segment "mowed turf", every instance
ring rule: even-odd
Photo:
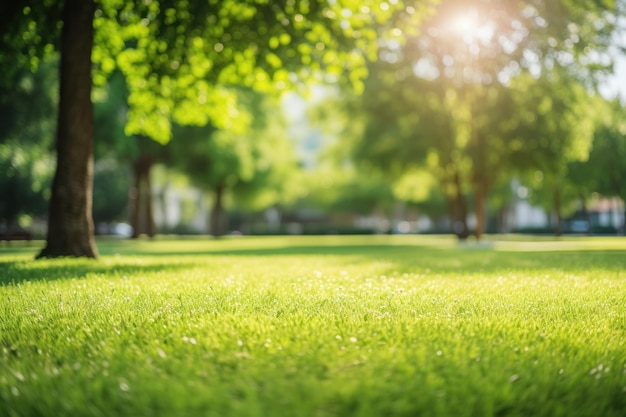
[[[626,416],[626,240],[622,238],[514,239],[459,246],[452,237],[394,236],[357,237],[285,237],[138,241],[100,241],[101,260],[67,260],[31,261],[38,248],[22,248],[20,244],[0,248],[0,416],[238,416]]]

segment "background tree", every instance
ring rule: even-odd
[[[170,161],[179,171],[190,176],[192,183],[212,195],[213,207],[211,212],[210,231],[215,237],[226,233],[225,200],[229,195],[240,207],[259,210],[288,200],[290,177],[296,167],[294,154],[289,141],[285,134],[284,122],[280,114],[281,110],[277,99],[248,89],[238,89],[239,116],[236,123],[229,129],[218,129],[211,125],[202,127],[182,126],[174,129],[174,140],[168,146]]]
[[[416,65],[418,76],[448,79],[447,84],[461,94],[457,106],[467,106],[466,117],[457,118],[460,130],[467,138],[464,152],[471,162],[470,182],[473,190],[474,210],[477,220],[475,233],[478,238],[484,230],[486,217],[485,208],[489,190],[507,174],[507,166],[514,165],[519,156],[512,153],[513,125],[517,113],[510,86],[510,78],[529,73],[534,78],[559,79],[553,75],[558,72],[575,84],[579,79],[592,84],[598,73],[608,70],[608,61],[592,59],[593,54],[605,58],[612,41],[610,35],[615,29],[615,17],[620,13],[615,5],[596,5],[590,8],[564,2],[556,4],[525,2],[514,5],[503,2],[465,2],[447,1],[442,3],[434,17],[425,23],[425,35],[421,37],[405,53],[407,59]],[[587,13],[598,17],[597,28]]]
[[[94,120],[95,156],[93,198],[93,217],[98,232],[109,233],[111,223],[124,220],[128,221],[129,196],[132,192],[132,180],[131,161],[138,152],[136,139],[125,134],[128,91],[121,73],[116,72],[111,75],[106,84],[94,89]]]
[[[599,120],[595,130],[592,147],[587,164],[591,167],[593,172],[588,175],[594,180],[594,190],[606,196],[619,197],[623,203],[626,202],[626,157],[626,110],[618,98],[611,101],[602,103],[598,101],[594,102],[598,107],[600,114]],[[626,228],[624,224],[626,220],[626,212],[622,219],[621,232],[626,234]]]
[[[377,216],[386,217],[390,216],[394,206],[395,199],[391,182],[379,170],[367,171],[355,165],[341,165],[325,162],[306,175],[308,187],[307,202],[315,207],[320,207],[331,214],[342,216]]]
[[[371,80],[366,81],[366,99],[358,111],[366,121],[361,140],[354,151],[356,157],[389,171],[395,168],[403,169],[433,160],[450,207],[450,216],[458,226],[459,236],[466,236],[467,192],[472,189],[477,225],[475,233],[478,237],[484,232],[486,202],[490,189],[512,173],[511,167],[528,162],[541,162],[531,154],[525,162],[517,147],[527,147],[524,141],[537,139],[538,129],[520,138],[518,106],[524,106],[532,112],[533,105],[523,102],[534,99],[513,85],[512,80],[518,78],[538,89],[557,92],[570,83],[574,85],[574,98],[561,95],[560,104],[554,106],[552,115],[546,117],[546,128],[562,129],[543,132],[563,153],[551,153],[552,161],[570,161],[584,158],[585,140],[576,141],[576,134],[562,126],[573,115],[581,116],[577,101],[589,99],[580,90],[593,88],[594,80],[611,68],[607,53],[612,41],[611,36],[617,29],[615,24],[619,11],[616,4],[576,4],[567,1],[551,2],[499,2],[446,0],[439,5],[435,14],[425,22],[419,36],[408,42],[404,48],[392,41],[382,45],[379,62],[370,67]],[[583,136],[590,132],[586,121],[578,133]],[[543,151],[534,145],[529,145],[529,153]]]
[[[128,99],[129,91],[125,78],[121,72],[115,71],[103,86],[98,86],[95,90],[95,147],[96,166],[96,173],[101,175],[94,179],[94,220],[107,213],[108,221],[114,220],[113,215],[117,216],[128,206],[128,218],[133,230],[130,238],[136,238],[143,234],[153,237],[156,232],[153,216],[151,177],[151,171],[154,165],[168,158],[163,144],[141,135],[127,134]],[[104,190],[96,190],[95,187],[102,185],[109,192],[115,191],[116,195],[107,197]],[[124,196],[119,192],[125,187]],[[114,172],[116,164],[119,168]],[[109,177],[102,176],[106,172]]]
[[[59,117],[56,143],[58,162],[52,188],[47,242],[39,257],[72,256],[96,257],[91,216],[93,161],[93,112],[91,100],[92,74],[92,55],[102,74],[118,68],[124,73],[130,89],[127,133],[140,134],[156,139],[168,140],[170,118],[186,123],[205,124],[210,120],[218,125],[221,115],[220,98],[214,87],[219,82],[227,83],[264,84],[268,81],[288,83],[291,71],[300,71],[303,76],[324,68],[356,82],[363,76],[362,67],[365,56],[375,50],[372,20],[389,21],[401,9],[400,18],[414,23],[414,7],[408,13],[398,1],[384,8],[354,4],[329,3],[318,1],[295,3],[287,1],[261,3],[236,1],[208,2],[169,1],[131,2],[69,0],[37,4],[23,0],[2,6],[0,65],[32,65],[32,58],[58,46],[61,53]],[[2,79],[10,83],[11,74]],[[348,74],[346,68],[358,69]]]
[[[515,150],[512,155],[515,166],[528,170],[531,174],[534,200],[546,207],[550,207],[555,215],[555,234],[561,235],[562,211],[566,197],[575,196],[567,186],[568,164],[577,161],[587,161],[593,135],[593,109],[590,105],[592,98],[585,88],[569,77],[553,72],[537,79],[529,75],[517,77],[514,84],[517,91],[518,109],[518,119],[511,145]]]

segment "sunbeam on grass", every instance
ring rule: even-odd
[[[0,415],[11,416],[463,416],[624,416],[626,409],[626,240],[617,238],[543,239],[512,239],[492,241],[490,245],[459,245],[449,237],[375,236],[367,237],[278,237],[213,240],[100,241],[101,261],[65,259],[32,262],[36,248],[0,249]]]

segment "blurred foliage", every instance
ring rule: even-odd
[[[0,90],[10,90],[22,80],[24,72],[34,73],[39,65],[46,62],[54,53],[60,41],[60,28],[61,12],[64,1],[50,0],[35,2],[27,0],[0,2],[0,69]]]
[[[49,190],[52,179],[54,166],[52,148],[56,117],[57,92],[55,82],[57,78],[57,60],[52,57],[39,66],[36,72],[20,71],[13,74],[15,84],[9,87],[0,85],[0,173],[0,217],[0,221],[12,226],[16,224],[19,216],[23,214],[40,217],[45,215],[50,194]]]
[[[420,33],[405,44],[391,42],[383,43],[377,61],[370,63],[363,97],[340,98],[317,112],[324,118],[342,116],[343,128],[331,127],[346,139],[341,150],[344,159],[352,159],[363,173],[377,168],[397,187],[408,185],[403,175],[422,175],[418,186],[412,184],[413,192],[395,192],[398,199],[425,198],[434,185],[447,197],[449,216],[464,222],[468,213],[465,201],[472,199],[479,222],[477,236],[484,229],[480,224],[489,195],[493,197],[489,206],[498,210],[506,207],[513,194],[507,185],[514,176],[525,178],[534,189],[533,200],[559,212],[564,201],[580,197],[581,189],[571,192],[569,170],[587,160],[593,136],[598,98],[594,92],[597,82],[612,69],[610,52],[619,28],[620,5],[614,2],[533,1],[509,2],[444,0],[420,28]]]
[[[126,134],[125,129],[127,118],[128,106],[127,102],[128,96],[128,89],[123,74],[116,70],[109,78],[105,85],[96,87],[93,92],[94,110],[94,125],[95,159],[105,158],[111,156],[121,160],[130,161],[138,155],[139,149],[134,137]]]
[[[313,171],[305,174],[304,179],[308,191],[300,203],[312,207],[321,207],[332,213],[352,213],[362,215],[368,215],[376,213],[389,214],[393,206],[393,192],[387,179],[378,172],[372,171],[357,170],[354,166],[346,166],[340,167],[330,164],[324,164]]]
[[[97,160],[94,167],[93,209],[93,219],[95,224],[109,224],[115,222],[126,222],[128,218],[128,196],[132,181],[132,176],[128,165],[113,158]]]
[[[189,176],[193,184],[212,195],[214,203],[213,213],[222,211],[226,198],[235,207],[252,211],[257,211],[279,204],[288,204],[296,198],[298,192],[292,183],[297,165],[292,144],[285,134],[285,125],[277,98],[245,88],[240,88],[232,92],[237,98],[239,109],[238,124],[230,129],[220,129],[210,124],[202,127],[188,126],[175,126],[174,139],[165,149],[167,155],[165,161],[180,172]]]
[[[513,195],[508,181],[515,176],[530,188],[532,202],[567,213],[574,210],[576,202],[594,192],[625,197],[624,107],[618,101],[606,102],[593,93],[598,80],[611,69],[610,48],[618,28],[621,3],[613,1],[529,0],[518,2],[478,0],[444,0],[433,10],[430,2],[322,1],[142,1],[100,0],[94,18],[96,37],[93,51],[96,155],[94,217],[103,221],[119,220],[126,206],[131,179],[129,165],[147,161],[148,173],[152,164],[162,162],[189,176],[194,184],[211,193],[224,192],[222,204],[255,212],[272,206],[293,207],[301,199],[334,211],[364,214],[392,210],[395,200],[408,202],[427,214],[447,213],[451,218],[466,221],[468,200],[495,210],[506,208]],[[50,161],[56,108],[56,74],[53,61],[44,59],[53,55],[59,39],[61,1],[48,0],[36,5],[17,0],[0,6],[0,161],[3,171],[3,217],[18,217],[16,208],[40,214],[51,177]],[[335,160],[308,174],[297,171],[293,149],[278,111],[277,96],[286,89],[302,89],[301,82],[336,82],[346,88],[319,107],[315,121],[333,119],[330,128],[340,140],[329,150]]]
[[[289,0],[267,2],[234,0],[201,2],[170,0],[143,2],[103,1],[99,3],[94,22],[96,36],[93,57],[97,70],[94,76],[96,84],[104,84],[108,74],[118,68],[123,74],[129,87],[127,134],[140,134],[164,143],[170,139],[171,119],[179,124],[205,126],[208,122],[220,129],[229,129],[236,125],[237,115],[234,98],[222,85],[243,85],[267,92],[283,89],[301,80],[326,78],[344,81],[358,90],[366,73],[365,60],[375,56],[378,38],[383,32],[397,37],[400,28],[412,33],[426,11],[429,1],[419,6],[406,6],[400,1],[385,3],[385,7],[372,0],[358,2],[346,0],[338,2],[315,1],[297,2]]]
[[[278,90],[305,80],[312,80],[325,77],[351,84],[358,90],[366,73],[365,61],[376,56],[378,34],[387,33],[398,38],[404,29],[412,33],[430,4],[427,0],[420,7],[408,6],[401,1],[380,4],[373,0],[361,2],[347,0],[328,2],[321,0],[297,2],[290,0],[273,1],[239,0],[210,1],[156,0],[127,2],[122,0],[42,1],[16,0],[0,8],[0,68],[16,66],[18,70],[35,68],[39,59],[60,47],[60,32],[63,27],[61,59],[63,64],[61,106],[57,142],[58,158],[66,167],[57,171],[51,198],[50,224],[55,225],[40,256],[98,256],[91,236],[93,228],[86,211],[90,206],[92,142],[92,120],[90,96],[92,77],[95,85],[104,86],[113,71],[120,70],[128,88],[125,133],[166,143],[171,138],[171,121],[182,125],[213,126],[222,130],[234,130],[238,117],[231,86],[244,86],[263,91]],[[144,184],[152,162],[144,158],[133,163],[136,172],[140,164]],[[0,75],[0,87],[11,86],[15,80],[12,70]],[[62,210],[73,202],[77,203],[71,211]],[[73,30],[84,31],[85,37],[77,36]],[[70,82],[76,83],[76,89],[68,88]],[[88,114],[82,116],[78,110],[87,110]]]
[[[618,196],[626,202],[626,109],[617,98],[609,102],[597,102],[597,110],[600,115],[595,131],[592,149],[590,153],[588,163],[594,168],[588,177],[593,180],[595,191],[608,196]]]

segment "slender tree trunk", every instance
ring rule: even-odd
[[[93,161],[93,106],[91,100],[91,55],[93,43],[93,20],[95,9],[94,0],[66,0],[64,5],[61,47],[60,82],[59,114],[56,140],[57,166],[53,182],[49,210],[47,239],[46,246],[37,257],[44,258],[67,256],[96,258],[98,254],[94,239],[94,228],[92,215]]]
[[[223,218],[223,199],[224,185],[220,182],[215,189],[215,199],[213,208],[211,212],[210,225],[211,230],[211,234],[215,237],[220,237],[224,235]]]
[[[131,224],[133,231],[131,238],[137,238],[142,234],[147,234],[150,238],[155,236],[152,203],[152,197],[150,177],[150,171],[153,164],[152,158],[148,156],[140,156],[133,164],[134,185],[131,191],[131,206],[132,210],[131,219]]]
[[[553,198],[554,210],[556,218],[555,231],[555,236],[562,236],[561,221],[561,199],[560,190],[557,185],[553,191]]]

